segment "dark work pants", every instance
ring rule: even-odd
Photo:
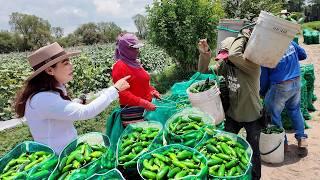
[[[252,170],[252,179],[255,180],[259,180],[261,177],[261,159],[260,155],[259,144],[261,128],[262,128],[261,124],[258,120],[251,122],[240,122],[242,123],[237,122],[231,118],[226,116],[225,129],[228,132],[238,134],[239,130],[244,127],[247,133],[247,137],[246,139],[249,143],[251,146],[253,151],[252,162],[253,167]]]

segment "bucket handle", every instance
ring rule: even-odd
[[[269,152],[265,153],[260,152],[261,155],[267,155],[272,153],[280,147],[283,141],[281,140],[277,146],[271,150]]]

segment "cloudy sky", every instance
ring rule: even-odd
[[[67,34],[73,31],[80,25],[89,22],[113,21],[114,22],[123,29],[130,31],[136,31],[132,18],[136,13],[145,14],[145,6],[151,3],[153,0],[0,0],[0,30],[10,30],[9,21],[9,15],[13,12],[17,12],[35,15],[49,21],[52,27],[58,26],[64,28],[64,34]]]

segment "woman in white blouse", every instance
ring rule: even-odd
[[[22,89],[17,95],[15,103],[15,110],[19,117],[25,117],[30,128],[33,137],[35,141],[45,144],[54,149],[56,153],[60,153],[67,144],[77,137],[77,132],[73,124],[74,121],[79,120],[86,120],[94,117],[103,111],[110,103],[118,98],[118,92],[122,91],[130,87],[126,80],[131,77],[128,76],[118,81],[112,86],[101,91],[96,99],[86,105],[71,101],[70,97],[67,94],[65,84],[73,79],[73,67],[69,59],[69,57],[79,54],[79,51],[73,52],[66,52],[58,43],[54,43],[37,50],[28,57],[29,62],[34,71],[32,75],[27,79]]]

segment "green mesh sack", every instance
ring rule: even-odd
[[[316,110],[313,104],[314,88],[315,75],[314,74],[314,65],[312,64],[307,64],[305,65],[301,65],[301,71],[303,71],[303,76],[306,81],[307,93],[306,97],[307,105],[307,109],[310,111],[314,111]]]
[[[120,171],[122,172],[126,179],[134,179],[140,176],[139,175],[136,168],[136,164],[140,156],[145,153],[153,150],[163,146],[163,127],[160,122],[152,121],[143,121],[145,122],[140,122],[128,125],[121,135],[118,141],[117,146],[116,154],[117,160],[117,164]],[[158,131],[153,131],[156,130]]]
[[[293,129],[292,122],[289,116],[288,115],[287,111],[285,110],[284,110],[281,115],[282,120],[283,128],[287,130],[291,130]],[[305,119],[304,121],[304,125],[305,129],[309,129],[310,127],[306,121]]]
[[[319,32],[317,31],[313,31],[312,34],[312,44],[319,44]]]
[[[55,152],[47,146],[33,141],[26,141],[19,144],[9,152],[0,159],[0,179],[26,179],[28,175],[27,173],[36,169],[52,159],[56,158]],[[42,173],[43,177],[47,177],[50,173],[51,169],[48,169],[48,171]],[[48,155],[42,155],[44,151]],[[34,155],[38,152],[42,154]],[[9,169],[14,168],[13,171]]]
[[[146,171],[145,167],[146,164],[145,159],[150,163],[150,159],[154,157],[153,155],[156,154],[166,158],[160,161],[157,161],[165,166],[160,166],[161,168],[158,174],[158,168],[154,168],[154,170],[151,174],[153,177],[149,177],[148,179],[156,179],[155,175],[157,172],[159,179],[164,179],[160,177],[167,176],[173,174],[172,178],[176,179],[185,180],[192,180],[199,179],[203,180],[207,179],[208,168],[207,165],[207,159],[200,153],[196,150],[179,144],[174,144],[170,145],[164,146],[153,151],[145,154],[140,157],[138,161],[137,167],[141,178],[145,180],[144,176],[148,173],[147,171],[151,171],[150,169]],[[185,160],[177,159],[173,156],[169,156],[169,152],[175,154],[171,150],[179,151],[180,153],[186,153],[182,151],[187,151],[189,155]],[[188,159],[189,165],[187,166],[181,166],[181,161],[186,162]],[[195,168],[200,168],[200,170],[195,171],[190,169]],[[178,178],[176,175],[180,173],[181,177]],[[154,165],[156,165],[156,160],[154,160]],[[160,174],[161,170],[163,172],[161,176]],[[171,170],[176,171],[174,174]],[[182,156],[178,155],[177,158]],[[194,171],[195,173],[190,172]],[[165,169],[166,167],[167,171]]]
[[[309,31],[310,32],[305,32],[304,36],[303,34],[304,39],[304,43],[308,45],[313,43],[312,33]]]
[[[144,119],[151,121],[157,121],[161,123],[163,125],[165,125],[166,121],[174,114],[179,111],[187,107],[191,107],[190,102],[188,98],[188,96],[184,96],[178,97],[174,95],[170,95],[166,96],[163,96],[161,100],[155,99],[152,100],[152,103],[156,106],[156,110],[154,111],[145,111],[144,115]]]
[[[125,180],[125,179],[121,173],[118,169],[113,169],[103,174],[96,174],[87,179],[88,180]]]
[[[300,108],[301,106],[301,111],[305,120],[308,120],[312,118],[308,111],[307,106],[308,108],[308,99],[307,101],[308,97],[307,86],[307,82],[304,77],[304,73],[302,73],[301,80],[301,101]]]
[[[80,180],[85,179],[95,174],[100,172],[104,169],[113,169],[115,166],[115,161],[114,154],[109,146],[111,146],[109,138],[101,133],[97,132],[91,132],[80,136],[67,145],[59,155],[59,160],[58,164],[48,179],[52,180],[60,178],[62,179],[67,178]],[[80,166],[79,161],[81,164]]]
[[[180,143],[186,146],[193,147],[201,140],[204,135],[206,131],[211,131],[209,130],[215,129],[213,118],[207,114],[195,108],[187,108],[175,114],[169,118],[165,125],[165,137],[167,138],[167,142],[170,144]]]
[[[206,134],[204,138],[201,141],[195,148],[197,150],[207,158],[209,171],[208,175],[209,179],[230,179],[247,180],[251,180],[251,173],[252,165],[251,163],[253,151],[249,143],[239,135],[218,130],[215,131],[217,132],[213,135]],[[226,174],[228,174],[235,169],[242,167],[242,172],[237,175],[227,176],[220,176],[217,174],[222,165],[229,168],[225,168]],[[224,156],[227,155],[225,162],[219,162],[220,156]],[[229,166],[232,161],[231,159],[237,157],[239,161],[234,160],[233,167]],[[240,158],[247,157],[245,160],[247,164],[240,166],[240,162],[245,161]],[[218,143],[218,146],[211,147],[212,143]],[[233,153],[229,149],[225,150],[225,145],[228,148],[232,148]],[[236,155],[232,158],[228,158],[234,153]],[[217,139],[217,141],[213,141],[213,137]],[[237,150],[240,146],[243,150]],[[219,144],[219,141],[223,143]],[[219,148],[223,146],[223,148]],[[226,151],[228,151],[228,155]],[[221,144],[224,143],[224,145]]]

